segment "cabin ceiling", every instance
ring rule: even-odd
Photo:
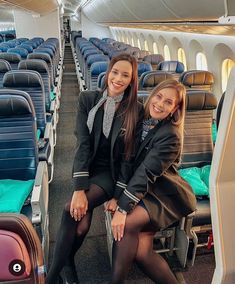
[[[87,17],[98,23],[132,23],[141,22],[145,23],[158,22],[174,22],[197,21],[217,21],[218,18],[225,15],[225,2],[231,0],[164,0],[146,0],[142,1],[132,0],[121,0],[117,1],[113,0],[89,0],[83,4],[83,10]]]
[[[58,6],[58,4],[57,0],[9,0],[0,0],[0,9],[4,8],[5,10],[7,9],[11,11],[14,10],[22,10],[29,13],[34,13],[42,15],[47,14],[56,10]]]
[[[0,0],[0,22],[14,22],[13,14],[13,10],[18,9],[25,11],[32,14],[38,14],[43,15],[48,14],[56,10],[59,6],[63,6],[64,10],[64,16],[71,16],[81,11],[93,22],[100,24],[119,27],[140,28],[166,31],[187,32],[212,34],[235,35],[233,26],[218,24],[218,18],[225,16],[235,16],[235,0],[146,0],[142,1],[136,0]]]

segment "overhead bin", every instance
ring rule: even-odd
[[[153,0],[143,1],[129,0],[121,1],[99,0],[92,0],[81,6],[86,16],[93,21],[100,23],[121,23],[125,22],[129,23],[134,22],[154,22],[197,21],[217,21],[219,17],[225,15],[225,7],[224,0],[213,0],[213,6],[211,0],[197,0],[199,1],[191,0]]]

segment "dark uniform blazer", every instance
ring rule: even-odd
[[[150,130],[141,145],[136,156],[135,163],[135,172],[133,176],[130,180],[127,187],[123,192],[118,201],[118,205],[123,209],[129,212],[133,209],[140,200],[143,200],[152,220],[156,220],[160,217],[153,215],[162,212],[166,210],[173,210],[171,214],[176,220],[181,217],[185,216],[194,211],[196,207],[196,199],[189,184],[182,178],[178,175],[177,168],[180,159],[181,147],[181,134],[178,127],[174,125],[167,118],[157,124],[154,128]]]
[[[79,98],[75,134],[77,138],[77,147],[74,160],[73,171],[74,190],[88,189],[89,185],[89,168],[96,154],[100,139],[103,121],[102,112],[98,110],[94,122],[93,128],[90,134],[87,125],[88,112],[96,105],[102,96],[102,93],[98,91],[85,91],[80,93]],[[111,169],[112,177],[116,185],[114,191],[114,197],[118,198],[121,193],[126,187],[127,183],[133,172],[132,167],[133,163],[125,160],[123,134],[125,130],[122,126],[123,122],[121,113],[126,110],[119,106],[114,119],[111,132]],[[136,132],[137,133],[136,144],[140,141],[140,137],[143,117],[143,106],[138,102],[139,110],[139,119]]]

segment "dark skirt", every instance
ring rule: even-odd
[[[108,199],[110,199],[112,198],[114,193],[115,183],[109,170],[103,170],[101,171],[93,172],[89,180],[90,185],[91,184],[94,184],[100,187],[104,190],[108,197]]]
[[[151,224],[156,230],[157,231],[162,230],[166,228],[180,220],[183,216],[179,213],[178,207],[174,205],[177,201],[178,200],[174,200],[175,195],[162,195],[157,197],[157,198],[152,196],[149,194],[147,194],[142,201],[148,213],[150,218]]]

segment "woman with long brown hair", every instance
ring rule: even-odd
[[[143,116],[143,107],[137,101],[137,87],[138,83],[137,68],[137,63],[135,58],[127,54],[120,54],[111,60],[106,76],[105,86],[103,90],[91,91],[85,91],[79,94],[79,99],[77,117],[77,122],[75,132],[77,139],[77,147],[74,161],[73,172],[74,192],[71,201],[65,206],[54,252],[53,260],[48,274],[46,280],[46,284],[55,284],[58,279],[57,277],[64,266],[68,273],[70,279],[64,279],[69,283],[78,283],[74,262],[74,258],[75,254],[82,244],[85,237],[89,230],[92,218],[93,209],[107,201],[107,209],[111,211],[115,210],[117,201],[120,195],[125,188],[132,173],[132,163],[140,136],[141,123]]]

